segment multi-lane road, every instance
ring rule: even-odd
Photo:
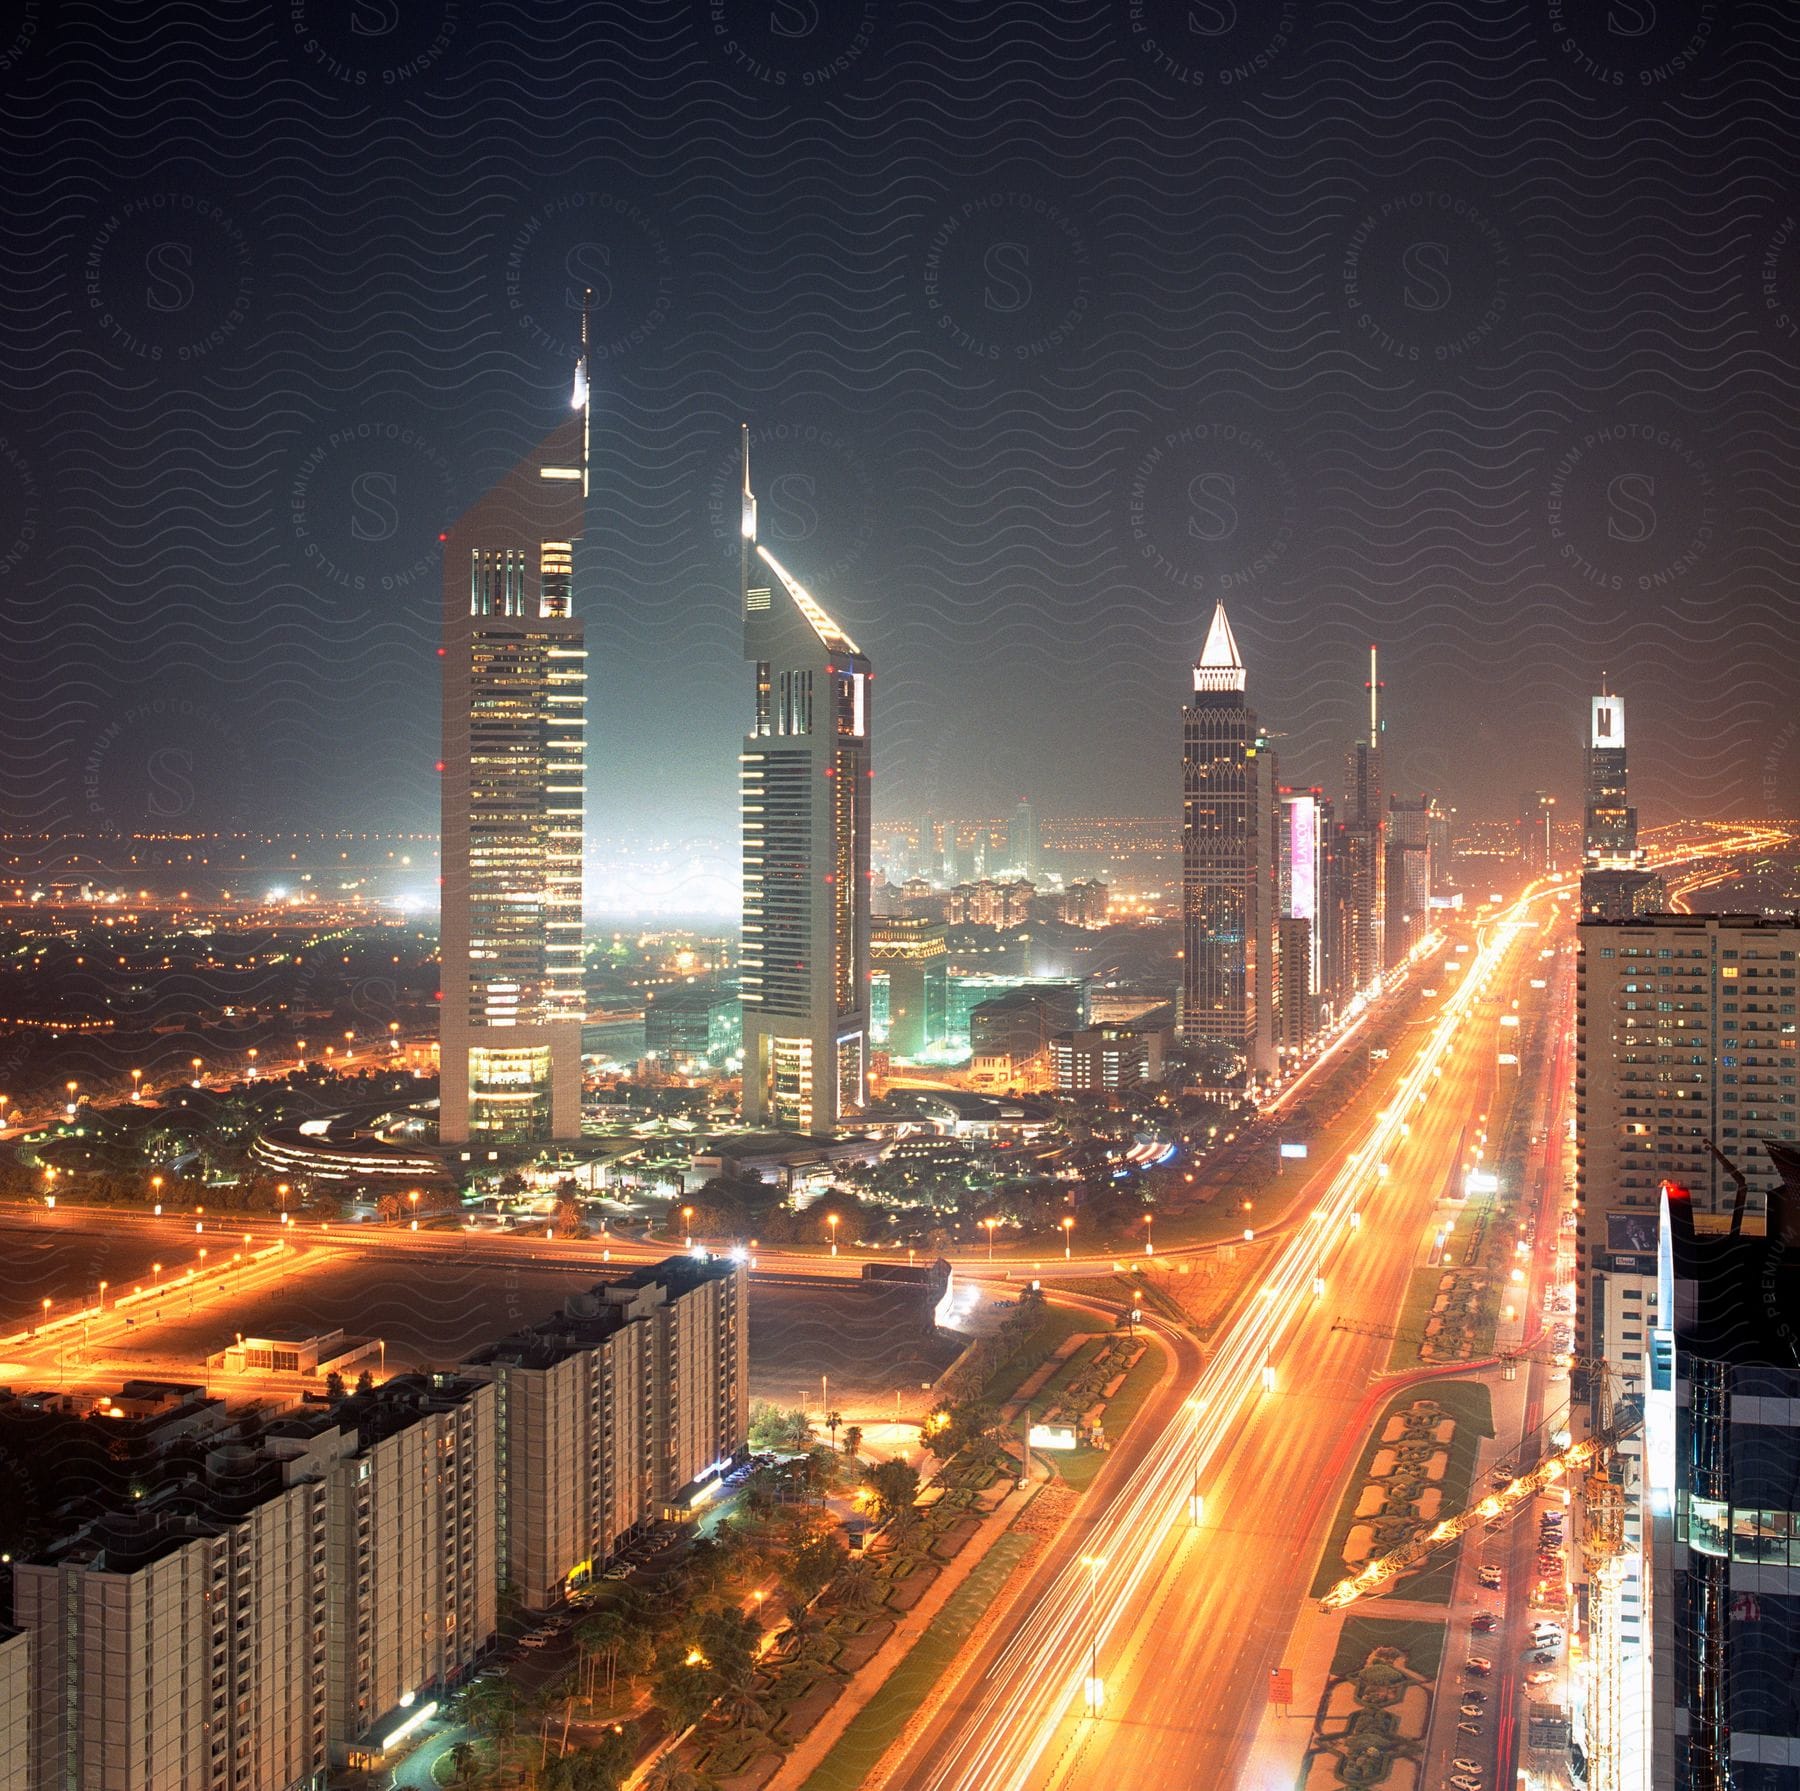
[[[1176,1379],[1099,1477],[1073,1530],[1045,1554],[944,1692],[938,1719],[888,1780],[906,1791],[1024,1791],[1024,1787],[1216,1787],[1254,1783],[1253,1749],[1269,1683],[1312,1578],[1346,1470],[1380,1404],[1401,1382],[1370,1383],[1388,1344],[1331,1328],[1340,1314],[1391,1321],[1446,1207],[1460,1193],[1475,1123],[1492,1105],[1502,1043],[1499,1015],[1548,994],[1530,989],[1560,907],[1539,895],[1480,928],[1476,950],[1442,971],[1440,996],[1364,1098],[1354,1141],[1314,1168],[1295,1224],[1213,1357]],[[1193,1523],[1194,1486],[1204,1502]]]

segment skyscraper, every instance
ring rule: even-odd
[[[1390,797],[1388,817],[1388,837],[1385,854],[1385,958],[1390,967],[1402,963],[1430,931],[1430,902],[1432,887],[1431,820],[1437,808],[1429,794],[1414,798]]]
[[[1343,844],[1350,913],[1350,975],[1352,990],[1367,990],[1379,982],[1385,965],[1386,874],[1385,863],[1384,723],[1381,717],[1377,647],[1369,646],[1368,725],[1366,736],[1353,744],[1347,756]]]
[[[863,1106],[866,1084],[870,966],[870,721],[873,678],[869,659],[756,538],[756,503],[750,487],[745,429],[741,577],[746,657],[754,667],[754,708],[742,756],[744,1107],[746,1122],[830,1136],[845,1114]]]
[[[444,538],[440,1141],[450,1145],[576,1138],[580,1124],[580,1025],[583,1017],[582,890],[585,783],[585,647],[572,599],[573,549],[583,534],[587,491],[589,419],[585,319],[572,413],[454,524]]]
[[[1523,792],[1519,799],[1516,829],[1520,858],[1529,877],[1542,876],[1556,870],[1554,831],[1555,797],[1542,789]]]
[[[1182,1037],[1189,1042],[1219,1042],[1237,1047],[1260,1069],[1273,1049],[1271,966],[1274,896],[1273,861],[1274,762],[1246,699],[1246,673],[1222,603],[1216,607],[1200,659],[1193,668],[1193,698],[1184,709],[1183,812],[1183,978],[1179,1019]]]
[[[1645,855],[1638,843],[1637,814],[1628,800],[1624,701],[1604,690],[1592,699],[1589,741],[1584,757],[1584,848],[1580,900],[1584,919],[1628,919],[1664,905],[1667,891],[1660,876],[1646,868]]]
[[[1039,831],[1035,812],[1030,802],[1022,797],[1018,802],[1008,823],[1008,858],[1013,869],[1028,880],[1035,878],[1039,870],[1040,854]]]

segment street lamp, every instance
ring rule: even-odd
[[[47,1296],[42,1299],[41,1304],[43,1316],[42,1325],[47,1325],[53,1299]]]
[[[981,1222],[986,1229],[988,1246],[987,1253],[987,1260],[991,1263],[993,1259],[993,1233],[997,1220],[991,1216]]]
[[[160,1276],[163,1266],[160,1262],[153,1262],[152,1266],[153,1274],[153,1286],[159,1286],[160,1282]]]
[[[1105,1564],[1104,1557],[1082,1556],[1080,1564],[1088,1570],[1089,1665],[1085,1686],[1085,1703],[1089,1716],[1098,1716],[1103,1702],[1104,1690],[1098,1671],[1098,1642],[1097,1585],[1098,1573]]]
[[[1153,1232],[1154,1215],[1147,1212],[1144,1216],[1146,1232],[1145,1255],[1154,1255]]]
[[[141,1081],[143,1073],[141,1069],[134,1069],[130,1072],[133,1086],[130,1097],[133,1102],[139,1101],[141,1094]]]
[[[203,1066],[203,1059],[197,1056],[191,1060],[191,1066],[194,1072],[192,1086],[197,1089],[201,1086],[201,1073]]]
[[[1071,1234],[1074,1223],[1073,1216],[1065,1216],[1061,1222],[1065,1237],[1065,1260],[1072,1260]]]
[[[256,1076],[256,1060],[258,1056],[257,1048],[252,1047],[247,1050],[248,1064],[248,1080],[254,1081]]]
[[[69,1080],[65,1085],[68,1096],[67,1109],[67,1115],[72,1120],[76,1113],[78,1105],[77,1097],[79,1085],[76,1080]]]
[[[105,1299],[109,1284],[108,1280],[102,1279],[98,1282],[99,1304],[99,1310],[104,1313],[105,1307]]]
[[[827,1221],[830,1237],[830,1252],[833,1257],[838,1255],[837,1234],[838,1227],[841,1221],[841,1215],[835,1212],[827,1214]]]
[[[691,1205],[686,1205],[681,1210],[684,1221],[685,1237],[685,1247],[692,1249],[693,1239],[691,1229],[692,1218],[694,1209]]]

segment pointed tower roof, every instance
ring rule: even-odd
[[[756,556],[772,570],[784,590],[823,645],[829,649],[840,649],[857,655],[860,649],[808,592],[767,549],[759,544],[756,548]]]
[[[1196,692],[1243,692],[1246,688],[1246,672],[1223,603],[1219,602],[1215,609],[1200,659],[1194,666],[1194,688]]]

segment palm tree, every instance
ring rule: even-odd
[[[765,1728],[769,1722],[769,1714],[764,1701],[762,1689],[757,1685],[753,1670],[746,1669],[735,1673],[728,1678],[717,1702],[717,1708],[734,1730],[744,1733]]]
[[[874,1571],[867,1559],[859,1556],[846,1561],[836,1577],[835,1588],[841,1605],[846,1611],[860,1612],[868,1609],[875,1600],[876,1592]]]
[[[671,1751],[663,1755],[655,1764],[644,1783],[643,1791],[700,1791],[701,1780]]]
[[[844,1431],[843,1450],[846,1456],[854,1458],[858,1454],[863,1437],[863,1432],[860,1426],[851,1423]]]

